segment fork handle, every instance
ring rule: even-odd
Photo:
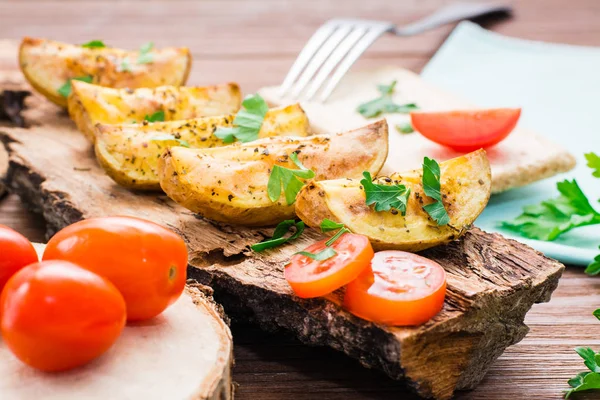
[[[399,36],[409,36],[418,34],[428,30],[436,28],[443,25],[468,19],[471,19],[494,13],[511,13],[511,7],[506,5],[494,4],[460,3],[457,3],[442,8],[430,15],[411,24],[396,28],[394,33]]]

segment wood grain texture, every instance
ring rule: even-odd
[[[49,234],[81,219],[108,215],[131,215],[149,219],[175,230],[186,239],[190,253],[190,277],[213,288],[216,300],[224,306],[228,314],[241,320],[254,321],[267,330],[284,329],[308,344],[329,346],[359,360],[364,366],[381,370],[394,379],[405,379],[412,388],[422,396],[449,399],[455,390],[475,388],[493,361],[509,346],[521,340],[529,330],[522,322],[532,304],[549,300],[564,267],[522,244],[473,228],[459,240],[422,252],[445,268],[448,278],[447,298],[442,312],[423,326],[410,328],[380,326],[355,317],[341,309],[342,294],[338,292],[324,298],[305,300],[295,297],[283,276],[283,269],[290,256],[323,236],[315,230],[309,230],[295,242],[265,253],[253,253],[247,246],[271,235],[271,229],[252,229],[218,223],[204,219],[175,204],[164,195],[135,193],[115,184],[97,164],[90,143],[61,109],[36,96],[24,114],[29,128],[0,128],[0,138],[9,152],[9,168],[6,180],[9,187],[46,220]]]
[[[189,45],[195,58],[190,84],[207,84],[232,80],[238,81],[246,93],[280,82],[300,49],[316,27],[328,18],[336,16],[362,16],[404,23],[426,14],[450,0],[407,0],[392,2],[383,0],[289,1],[276,0],[238,1],[82,1],[54,0],[50,1],[4,0],[0,2],[0,37],[18,39],[26,35],[37,35],[61,40],[85,42],[90,39],[101,38],[123,47],[135,48],[147,40],[154,40],[159,45]],[[535,305],[525,320],[532,330],[523,341],[509,348],[492,366],[484,381],[473,391],[461,393],[457,398],[501,400],[509,398],[561,399],[567,378],[585,369],[579,357],[572,349],[577,346],[600,348],[600,325],[590,313],[600,304],[600,282],[583,274],[580,268],[567,268],[550,303]],[[413,398],[401,384],[360,365],[337,352],[326,348],[311,348],[280,334],[266,336],[262,331],[243,325],[233,325],[232,330],[236,340],[234,378],[239,383],[235,398],[245,400],[266,399],[368,399]],[[600,2],[593,0],[513,0],[514,18],[486,25],[499,33],[530,39],[596,46],[600,45]],[[383,38],[362,57],[357,67],[375,67],[384,64],[392,64],[419,71],[451,30],[446,27],[412,38]],[[30,213],[14,194],[0,201],[0,222],[17,229],[34,241],[44,238],[44,220],[36,214]],[[596,392],[576,398],[597,399]]]

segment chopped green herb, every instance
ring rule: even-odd
[[[276,165],[272,168],[267,187],[268,196],[272,202],[277,202],[281,195],[282,187],[286,199],[287,205],[292,205],[295,201],[298,193],[304,184],[299,178],[304,179],[312,179],[315,175],[313,171],[304,167],[297,158],[297,153],[293,152],[290,156],[290,159],[294,162],[299,169],[291,169]]]
[[[339,231],[326,242],[326,246],[330,246],[334,243],[345,233],[350,233],[350,230],[344,226],[339,230]]]
[[[410,122],[406,122],[406,123],[396,125],[396,127],[397,131],[403,134],[409,134],[414,132],[414,129]]]
[[[405,216],[410,189],[401,184],[385,185],[373,183],[370,173],[364,170],[363,174],[364,178],[360,182],[362,185],[365,192],[366,200],[366,205],[374,205],[374,210],[378,212],[383,211],[387,211],[393,208],[399,210]]]
[[[237,114],[233,122],[234,127],[218,128],[213,134],[228,144],[233,143],[236,139],[242,142],[249,142],[258,139],[259,133],[263,123],[266,114],[268,110],[268,105],[260,95],[256,94],[247,96],[242,103],[242,109]]]
[[[82,47],[87,48],[105,48],[106,46],[103,41],[99,40],[93,40],[91,41],[81,45]]]
[[[568,385],[572,387],[565,392],[565,399],[568,399],[573,393],[596,389],[600,389],[600,353],[594,352],[591,348],[583,347],[577,347],[575,350],[582,358],[589,371],[580,372],[574,377],[568,380]],[[600,309],[596,309],[593,313],[596,318],[600,319]]]
[[[149,140],[154,141],[174,141],[178,142],[180,146],[189,148],[190,146],[189,142],[186,141],[182,139],[177,138],[173,135],[165,134],[166,135],[161,135],[154,137],[153,137]]]
[[[70,94],[72,90],[72,86],[71,84],[72,80],[83,81],[89,83],[93,82],[93,77],[91,76],[83,76],[79,77],[69,78],[65,84],[58,89],[58,93],[62,96],[67,98]]]
[[[274,231],[273,236],[269,239],[251,246],[251,249],[256,252],[259,252],[267,249],[276,247],[289,241],[294,240],[301,235],[305,228],[305,224],[301,221],[297,222],[294,220],[285,220],[278,224]],[[295,231],[290,237],[285,237],[285,234],[289,232],[292,227],[295,227]]]
[[[587,166],[591,168],[593,170],[592,175],[595,177],[600,178],[600,156],[594,153],[588,153],[584,155],[586,156],[585,157],[588,162]]]
[[[144,121],[151,122],[164,122],[165,120],[165,113],[163,110],[159,110],[151,115],[147,115],[144,117]]]
[[[312,253],[305,251],[301,251],[294,254],[298,254],[303,255],[312,259],[316,261],[323,261],[328,259],[336,255],[337,253],[333,248],[329,247],[328,247],[323,250],[317,253]]]
[[[144,64],[153,62],[153,55],[151,52],[154,46],[153,42],[147,42],[140,47],[137,62],[139,64]]]
[[[440,227],[446,225],[451,221],[442,201],[441,190],[441,182],[440,184],[441,174],[439,164],[433,159],[425,157],[423,163],[423,172],[422,183],[425,194],[435,200],[437,201],[422,207]]]
[[[378,116],[383,113],[410,113],[410,112],[418,109],[418,105],[411,103],[400,105],[393,102],[392,96],[397,82],[393,81],[390,85],[377,85],[377,88],[381,95],[380,97],[362,104],[358,106],[357,111],[366,118],[373,118]]]
[[[344,224],[338,223],[326,218],[320,223],[320,228],[323,233],[342,228],[344,227]]]

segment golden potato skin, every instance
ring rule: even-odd
[[[158,111],[164,111],[166,121],[183,120],[211,116],[220,116],[234,113],[239,110],[242,101],[240,87],[234,83],[228,83],[205,87],[187,87],[165,86],[154,88],[124,89],[109,88],[78,81],[72,81],[72,92],[68,99],[68,108],[70,116],[76,124],[79,130],[87,135],[90,140],[95,141],[95,125],[99,123],[108,124],[116,124],[138,122],[142,122],[147,115],[151,115]]]
[[[225,116],[209,117],[177,121],[136,124],[97,125],[96,131],[95,153],[100,164],[111,178],[121,185],[130,188],[140,190],[161,190],[157,169],[158,160],[167,148],[180,145],[177,140],[166,140],[154,141],[150,139],[171,134],[175,138],[188,142],[191,148],[209,148],[227,145],[213,134],[218,127],[231,127],[234,115]],[[270,110],[266,113],[258,138],[265,138],[275,136],[291,136],[306,137],[310,132],[309,120],[299,104]]]
[[[272,166],[277,165],[293,169],[298,169],[288,157],[293,152],[299,152],[298,157],[305,167],[314,170],[316,180],[341,178],[347,176],[357,178],[366,170],[376,174],[384,164],[388,149],[388,129],[386,121],[382,120],[368,126],[341,134],[319,135],[303,138],[293,138],[279,137],[264,139],[249,143],[209,149],[189,149],[181,147],[173,147],[160,158],[159,173],[161,186],[168,196],[181,205],[205,217],[218,221],[247,226],[262,226],[275,224],[283,220],[294,217],[294,205],[287,205],[283,193],[277,202],[271,202],[267,193],[267,186]]]
[[[377,178],[377,184],[404,184],[412,190],[410,195],[405,216],[391,211],[377,212],[365,203],[365,195],[359,179],[350,180],[342,179],[317,182],[312,182],[304,187],[297,196],[296,213],[307,225],[317,228],[325,218],[342,223],[354,233],[366,235],[376,250],[400,250],[416,252],[451,241],[461,236],[475,220],[487,205],[491,191],[491,173],[489,163],[484,150],[480,150],[449,160],[440,164],[441,176],[441,190],[445,206],[450,217],[450,223],[445,226],[438,226],[421,207],[434,201],[425,195],[422,186],[422,170],[416,170],[403,173],[396,173],[390,176],[391,182],[384,178]]]
[[[67,107],[67,99],[58,93],[58,89],[66,83],[69,78],[85,76],[93,76],[93,83],[103,86],[118,88],[133,88],[146,87],[150,88],[169,85],[178,86],[185,84],[191,67],[192,58],[188,48],[168,48],[151,50],[152,62],[141,64],[137,63],[139,52],[106,47],[102,48],[85,48],[79,45],[68,44],[44,39],[25,37],[21,43],[19,51],[19,63],[24,76],[35,89],[51,101],[62,107]],[[131,70],[127,71],[122,69],[123,60],[127,60]]]

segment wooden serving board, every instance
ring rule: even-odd
[[[189,281],[182,297],[159,316],[148,321],[127,324],[118,340],[108,352],[85,366],[61,373],[44,373],[28,367],[13,356],[4,343],[0,340],[0,396],[5,399],[88,400],[168,399],[219,400],[228,400],[233,398],[231,375],[233,344],[229,328],[222,318],[222,309],[211,299],[210,288]],[[36,249],[41,256],[44,245],[36,245]]]
[[[90,144],[61,110],[43,100],[32,99],[30,110],[25,115],[30,128],[0,128],[0,139],[8,148],[10,163],[6,182],[32,210],[42,214],[48,223],[49,235],[67,225],[83,218],[112,215],[131,215],[149,219],[175,230],[185,238],[190,252],[190,276],[213,288],[215,297],[232,317],[254,321],[267,330],[284,329],[308,344],[329,346],[359,360],[364,366],[381,369],[392,378],[403,379],[422,396],[448,399],[456,390],[474,388],[483,377],[491,364],[508,346],[521,340],[529,330],[522,321],[532,304],[549,300],[563,270],[563,265],[519,243],[472,228],[461,240],[422,253],[442,264],[448,275],[447,300],[441,313],[425,325],[414,328],[389,327],[370,323],[355,317],[340,308],[340,292],[325,298],[305,300],[295,297],[283,277],[283,269],[290,255],[321,238],[320,233],[310,229],[294,243],[260,254],[252,253],[247,247],[270,235],[273,229],[252,229],[215,223],[197,216],[173,203],[165,195],[136,193],[117,186],[96,163]]]

